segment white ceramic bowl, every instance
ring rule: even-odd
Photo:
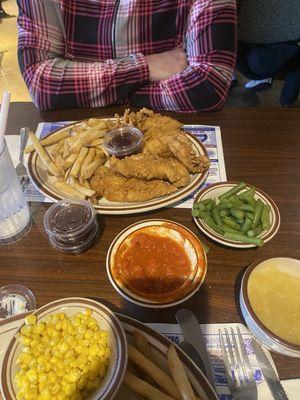
[[[270,262],[272,260],[278,260],[287,265],[289,263],[298,264],[300,269],[300,260],[297,260],[289,258],[276,258],[270,259],[258,260],[250,265],[245,272],[242,279],[239,300],[242,314],[248,327],[255,337],[270,350],[291,357],[300,357],[300,345],[290,343],[278,336],[264,325],[254,311],[251,305],[248,293],[248,284],[251,273],[259,266],[266,262]],[[273,318],[277,318],[275,314]]]
[[[88,398],[88,400],[111,400],[119,390],[123,380],[127,365],[127,341],[125,332],[117,317],[105,306],[95,301],[84,298],[67,298],[52,302],[40,308],[34,313],[37,317],[39,321],[44,319],[49,315],[55,313],[64,313],[67,315],[72,315],[83,311],[88,308],[92,310],[92,315],[97,321],[100,329],[109,331],[111,356],[106,374],[100,387],[93,392]],[[13,379],[17,371],[17,366],[16,361],[21,351],[23,345],[15,338],[23,325],[22,325],[11,340],[4,356],[1,372],[1,392],[4,400],[16,400],[17,388]]]
[[[120,295],[131,302],[144,307],[153,308],[164,308],[174,306],[185,301],[193,295],[200,287],[205,277],[207,268],[207,261],[205,252],[200,241],[194,233],[189,230],[184,226],[173,221],[165,220],[150,220],[152,219],[139,222],[132,225],[123,230],[113,241],[108,251],[106,264],[108,276],[113,287],[117,290]],[[193,253],[190,256],[192,268],[191,276],[187,278],[182,279],[184,282],[182,290],[178,292],[155,298],[155,295],[150,298],[150,296],[142,296],[134,292],[123,282],[116,278],[115,273],[115,261],[118,250],[123,243],[137,231],[150,232],[152,230],[161,232],[162,229],[168,230],[174,239],[184,247],[187,253]],[[176,278],[181,279],[181,277]]]
[[[270,204],[271,210],[270,217],[271,221],[271,225],[269,229],[263,232],[258,236],[263,239],[265,243],[272,239],[277,232],[280,226],[280,216],[278,208],[274,201],[265,193],[261,189],[255,188],[256,190],[254,198],[257,200],[259,198],[266,204]],[[234,241],[226,238],[212,230],[201,218],[193,217],[194,220],[199,229],[210,238],[219,243],[226,246],[236,248],[250,248],[255,247],[255,245]],[[201,190],[196,196],[194,200],[194,204],[209,198],[216,199],[222,194],[229,190],[238,184],[239,182],[226,181],[228,182],[222,182],[210,185]],[[253,186],[246,183],[246,188],[237,194],[239,194]]]

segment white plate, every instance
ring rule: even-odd
[[[278,208],[274,201],[265,193],[261,190],[256,188],[254,199],[260,198],[265,204],[269,204],[271,208],[270,217],[271,221],[271,225],[269,229],[263,232],[258,236],[264,239],[265,243],[272,239],[277,232],[280,226],[280,216]],[[252,244],[242,243],[225,238],[210,228],[204,221],[197,217],[193,217],[196,224],[202,232],[215,241],[226,246],[236,248],[252,248],[257,246]],[[222,182],[211,185],[201,190],[195,197],[194,203],[197,203],[203,200],[211,198],[217,200],[218,196],[229,190],[240,182],[233,182],[229,181],[227,182]],[[246,184],[246,188],[237,194],[240,194],[253,186]]]
[[[96,210],[104,214],[114,214],[118,215],[123,214],[131,214],[144,212],[161,208],[168,206],[186,198],[201,186],[201,185],[207,178],[208,174],[208,170],[192,175],[190,183],[186,186],[177,190],[177,191],[168,195],[143,202],[127,203],[111,202],[103,198],[100,200],[99,204],[94,206]],[[35,187],[48,198],[54,201],[57,201],[66,198],[63,194],[53,188],[49,180],[46,167],[39,156],[36,151],[29,154],[27,169],[30,178]],[[191,141],[194,149],[197,156],[204,155],[208,156],[207,152],[203,144],[194,136],[186,131],[186,134]],[[49,136],[60,131],[68,131],[79,122],[72,124],[52,132]],[[48,149],[52,149],[50,145]]]

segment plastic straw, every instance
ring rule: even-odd
[[[0,115],[0,151],[2,150],[4,141],[4,137],[6,129],[8,113],[9,109],[10,99],[10,93],[5,91],[3,94],[1,106]]]

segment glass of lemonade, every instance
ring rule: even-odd
[[[31,226],[31,222],[30,211],[19,183],[16,172],[11,159],[5,140],[3,140],[3,145],[0,144],[0,222],[0,245],[12,243],[21,239],[29,230]]]

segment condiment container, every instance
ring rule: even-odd
[[[90,248],[96,238],[98,230],[98,226],[93,206],[88,201],[82,200],[65,199],[54,204],[48,209],[44,217],[44,227],[52,246],[61,251],[70,253],[79,254]]]
[[[22,285],[15,284],[11,285],[4,286],[0,288],[0,318],[8,318],[18,314],[33,310],[36,308],[36,301],[35,296],[30,289]]]
[[[143,141],[143,136],[142,132],[138,129],[130,126],[119,128],[108,132],[105,134],[103,143],[106,150],[110,156],[114,156],[118,158],[123,158],[139,152],[142,147]]]

